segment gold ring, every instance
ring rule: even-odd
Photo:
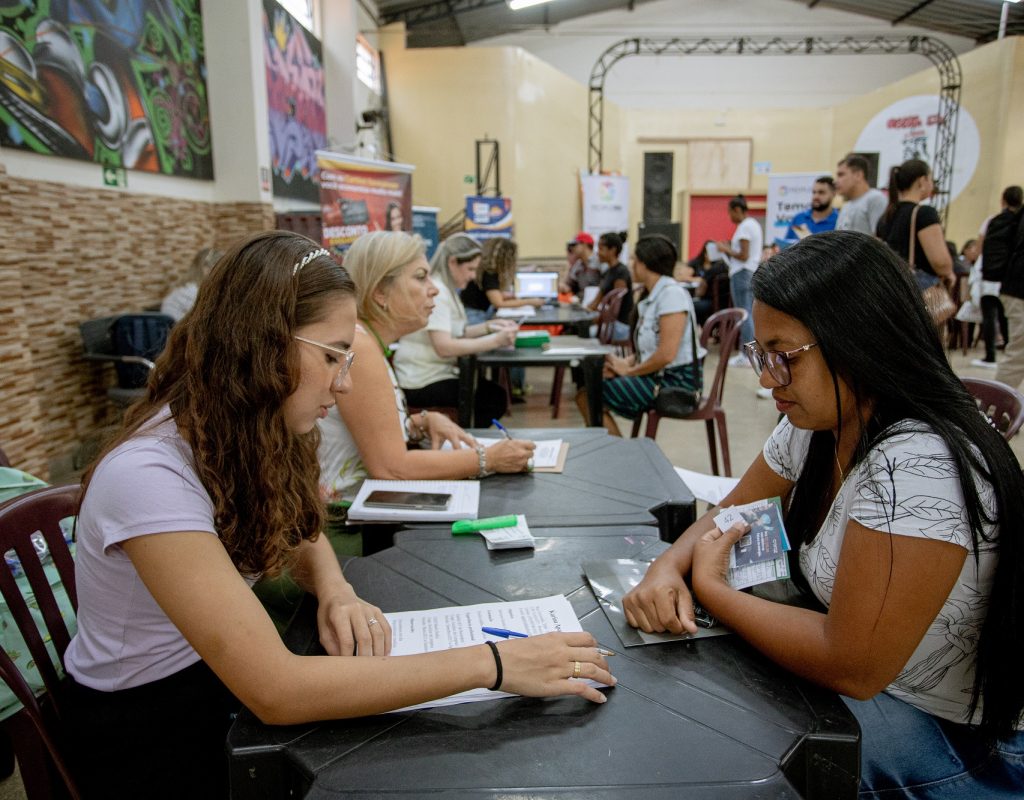
[[[574,679],[579,679],[581,672],[581,662],[577,661],[573,661],[573,670],[571,678]]]
[[[377,625],[378,621],[374,618],[370,618],[367,622],[368,626]]]

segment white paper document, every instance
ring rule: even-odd
[[[498,318],[518,318],[536,316],[536,309],[532,306],[522,306],[520,307],[509,307],[497,309],[495,316]]]
[[[581,301],[581,305],[584,307],[589,307],[590,305],[596,298],[600,290],[600,286],[590,286],[584,287]]]
[[[355,521],[379,521],[444,522],[478,518],[480,486],[479,481],[462,480],[458,481],[402,481],[366,479],[348,511],[348,519]],[[408,492],[443,493],[452,495],[447,508],[438,510],[365,507],[365,501],[370,493],[377,490]]]
[[[516,515],[516,525],[509,527],[484,530],[478,532],[484,539],[488,550],[526,548],[535,548],[536,539],[530,531],[524,515]]]
[[[502,628],[528,634],[532,636],[550,632],[582,632],[580,623],[568,600],[562,594],[538,599],[404,612],[389,613],[385,615],[392,628],[393,640],[392,655],[398,656],[433,652],[482,644],[488,640],[499,643],[505,640],[482,632],[483,627]],[[514,696],[505,692],[493,692],[487,689],[475,689],[406,708],[397,711],[437,707]],[[567,663],[567,675],[571,668],[571,663]]]
[[[674,467],[675,471],[691,491],[695,497],[712,505],[718,505],[721,501],[739,483],[739,478],[726,477],[704,474],[678,467]]]
[[[559,455],[563,440],[558,438],[553,440],[538,440],[534,442],[536,446],[533,457],[535,469],[554,468],[558,463]],[[488,448],[502,441],[502,439],[494,438],[476,437],[476,441],[483,447]],[[442,445],[441,450],[449,450],[453,448],[449,440]]]

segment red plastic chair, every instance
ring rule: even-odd
[[[748,313],[742,308],[728,308],[717,312],[709,317],[701,331],[701,345],[705,348],[714,337],[719,343],[719,360],[710,391],[702,397],[700,404],[693,413],[680,419],[705,421],[713,475],[720,475],[719,470],[715,436],[716,426],[721,449],[724,476],[731,476],[731,464],[725,413],[722,403],[725,379],[728,369],[729,356],[736,348],[741,326]],[[646,411],[647,421],[645,437],[655,439],[661,416],[653,409]],[[634,421],[632,432],[634,438],[638,436],[643,414]]]
[[[0,566],[0,590],[47,689],[37,698],[7,653],[0,647],[0,675],[24,708],[3,722],[11,736],[28,798],[79,797],[79,793],[64,756],[61,718],[66,681],[55,669],[43,636],[15,579],[14,573],[5,558]],[[38,532],[43,537],[73,609],[77,612],[77,596],[73,561],[59,525],[60,520],[77,514],[80,490],[77,484],[38,489],[0,504],[0,552],[14,551],[35,597],[35,604],[43,620],[45,631],[62,664],[70,636],[43,568],[32,535]]]
[[[1024,395],[1015,389],[1001,382],[989,379],[965,377],[962,382],[976,401],[980,410],[989,418],[995,428],[1008,440],[1016,434],[1024,423]]]

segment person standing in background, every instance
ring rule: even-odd
[[[834,182],[836,190],[845,200],[844,204],[839,210],[835,230],[854,230],[874,236],[878,222],[887,207],[888,201],[883,193],[871,187],[867,180],[869,168],[867,160],[861,156],[849,154],[838,163]]]
[[[981,252],[981,293],[980,304],[982,315],[982,334],[985,346],[985,358],[972,360],[972,365],[993,369],[997,368],[996,357],[996,331],[998,325],[1004,342],[1009,343],[1009,327],[1003,304],[1000,299],[1001,285],[1014,244],[1020,210],[1024,201],[1024,193],[1019,185],[1006,187],[1001,198],[1002,210],[985,221],[979,236],[978,246]]]
[[[739,195],[729,200],[728,209],[729,218],[737,226],[730,241],[720,241],[715,244],[729,266],[730,290],[734,305],[747,311],[748,317],[742,326],[741,333],[742,344],[752,340],[754,336],[751,312],[753,298],[750,287],[753,275],[758,266],[763,244],[763,234],[759,223],[748,215],[748,205],[744,196]],[[739,354],[732,357],[729,362],[731,366],[749,366],[745,355]]]

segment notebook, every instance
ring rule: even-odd
[[[409,481],[366,479],[348,511],[348,519],[354,521],[374,521],[447,522],[465,519],[476,519],[478,514],[480,487],[479,481]],[[365,506],[366,497],[375,490],[406,491],[451,494],[451,499],[447,508],[439,510],[386,508]]]
[[[517,298],[540,298],[546,300],[557,300],[558,292],[559,272],[525,272],[521,271],[516,273],[515,282],[515,293]]]

